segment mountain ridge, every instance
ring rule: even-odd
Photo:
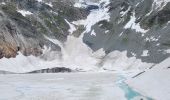
[[[96,66],[100,68],[106,65],[106,62],[109,62],[111,67],[114,67],[122,59],[121,56],[128,59],[122,62],[126,64],[125,69],[128,69],[131,65],[137,62],[143,63],[152,64],[156,64],[161,62],[169,57],[169,36],[170,16],[169,11],[170,13],[169,1],[157,0],[133,0],[129,1],[125,0],[93,0],[95,1],[87,0],[81,1],[53,0],[22,0],[24,1],[16,0],[10,0],[6,1],[0,1],[0,19],[1,24],[0,27],[1,31],[0,32],[0,58],[4,59],[7,58],[16,58],[20,51],[24,56],[34,56],[38,59],[42,59],[46,61],[55,59],[67,61],[72,62],[71,59],[76,63],[76,67],[82,66],[83,62],[78,60],[81,56],[89,55],[87,57],[87,61],[89,64],[90,59],[95,61],[90,63],[90,66]],[[57,40],[57,43],[49,40],[46,37]],[[44,50],[48,48],[49,49],[48,54],[44,54]],[[73,51],[73,49],[79,49],[78,46],[83,49]],[[124,65],[118,64],[121,68]],[[119,53],[116,56],[116,52],[121,52]],[[55,54],[54,58],[51,56]],[[99,51],[99,53],[94,53]],[[83,55],[78,55],[82,53]]]

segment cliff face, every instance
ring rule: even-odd
[[[85,43],[90,45],[90,46],[93,50],[97,50],[100,48],[104,48],[107,54],[115,50],[123,51],[127,50],[127,55],[128,57],[132,57],[134,56],[140,59],[145,62],[151,62],[158,63],[170,56],[169,55],[168,51],[169,47],[169,35],[170,29],[169,25],[170,15],[169,10],[170,12],[170,2],[167,0],[114,0],[110,0],[110,2],[107,7],[109,8],[110,19],[109,21],[103,20],[99,22],[92,27],[92,31],[93,30],[97,33],[95,37],[91,36],[89,35],[91,34],[85,34],[84,39]]]
[[[66,23],[65,18],[69,21],[77,20],[79,19],[86,18],[86,17],[88,13],[86,10],[76,8],[71,5],[71,2],[63,2],[59,0],[52,3],[52,5],[51,6],[49,2],[39,2],[35,0],[5,0],[0,2],[0,54],[0,58],[4,57],[8,58],[16,56],[18,51],[22,52],[25,56],[31,55],[38,56],[42,54],[42,50],[44,46],[45,45],[49,47],[52,47],[53,50],[60,50],[60,47],[52,43],[44,38],[44,35],[55,38],[62,42],[66,41],[68,33],[69,25]]]
[[[79,0],[1,0],[0,3],[0,58],[7,58],[16,57],[18,52],[20,52],[26,56],[32,55],[37,56],[42,56],[43,52],[44,46],[51,48],[51,51],[57,51],[61,52],[62,48],[60,44],[56,44],[45,37],[49,37],[57,40],[64,45],[71,33],[72,37],[79,38],[83,35],[83,42],[94,51],[97,51],[102,48],[105,52],[105,56],[101,58],[104,62],[108,57],[107,55],[114,51],[121,51],[119,52],[127,51],[127,57],[135,57],[142,60],[142,62],[153,63],[158,63],[169,57],[169,50],[170,42],[169,44],[170,30],[170,2],[167,0],[100,0],[85,0],[80,2]],[[77,21],[85,21],[82,23]]]

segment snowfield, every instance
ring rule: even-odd
[[[169,75],[170,73],[170,69],[168,67],[170,66],[169,61],[170,63],[170,58],[169,58],[165,60],[159,64],[153,67],[153,69],[151,69],[145,72],[144,74],[137,77],[133,79],[128,80],[127,83],[132,87],[136,89],[142,93],[146,94],[151,97],[155,99],[156,100],[170,100],[170,79]]]
[[[0,86],[0,100],[153,100],[145,95],[141,94],[134,90],[125,83],[124,80],[125,78],[122,77],[121,74],[116,73],[104,72],[96,72],[91,73],[88,72],[84,73],[69,73],[47,74],[12,74],[0,75],[0,81],[1,79]]]
[[[114,82],[116,79],[113,73],[74,73],[70,74],[64,73],[66,74],[34,74],[6,75],[0,75],[0,81],[1,79],[0,86],[0,100],[126,100],[123,90],[118,87]]]

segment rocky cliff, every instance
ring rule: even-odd
[[[41,2],[34,0],[1,0],[0,5],[0,45],[0,58],[4,57],[8,58],[12,57],[16,57],[18,51],[22,52],[25,56],[33,55],[36,56],[40,56],[42,53],[43,46],[45,45],[52,48],[54,50],[60,50],[60,47],[52,43],[44,38],[44,35],[55,38],[62,42],[66,41],[68,33],[67,30],[69,29],[69,25],[66,23],[65,18],[69,21],[71,21],[86,18],[86,17],[88,13],[86,10],[73,7],[73,6],[71,2],[63,2],[59,0],[57,1],[58,0],[51,2]]]

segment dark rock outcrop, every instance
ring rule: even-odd
[[[72,72],[72,70],[68,68],[62,67],[57,67],[53,68],[50,68],[38,70],[30,72],[27,73],[61,73],[68,72]]]

